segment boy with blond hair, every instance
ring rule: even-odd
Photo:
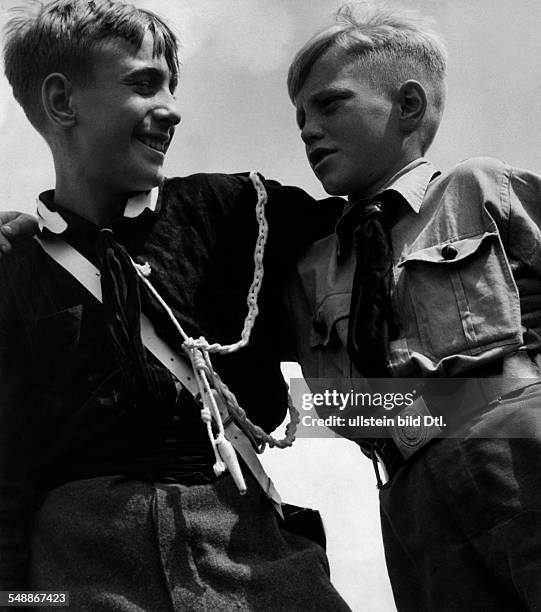
[[[539,303],[535,314],[519,288],[540,282],[541,272],[541,177],[488,158],[471,159],[441,173],[424,157],[439,127],[445,100],[446,51],[427,19],[381,6],[357,12],[347,7],[338,13],[337,22],[306,42],[289,67],[288,86],[310,166],[328,193],[348,196],[349,202],[332,235],[315,242],[298,260],[286,298],[296,334],[297,353],[306,377],[383,379],[387,377],[433,379],[403,416],[412,417],[408,426],[392,428],[381,437],[357,440],[374,463],[380,494],[381,520],[387,564],[398,610],[501,610],[536,609],[541,605],[541,471],[540,383],[536,360],[539,350]],[[441,432],[427,431],[412,419],[426,416],[441,417],[447,428]],[[440,378],[455,379],[443,396],[436,394]],[[383,484],[384,467],[390,480]]]
[[[317,207],[301,190],[283,188],[256,175],[199,175],[165,180],[162,165],[180,117],[175,99],[179,68],[176,37],[166,23],[153,13],[111,0],[59,0],[31,3],[9,22],[5,42],[5,68],[16,98],[51,149],[56,171],[56,188],[39,196],[40,239],[22,238],[13,256],[0,264],[0,591],[68,591],[72,609],[83,610],[348,610],[328,580],[328,563],[322,546],[284,530],[277,519],[280,498],[254,455],[273,439],[267,434],[282,421],[288,400],[275,343],[281,267],[301,235],[310,236],[305,223]],[[213,370],[210,352],[218,351],[219,371],[246,411],[242,410]],[[179,371],[183,347],[192,360],[195,370]],[[324,210],[319,218],[325,226],[334,214]],[[242,455],[240,466],[228,436]],[[17,603],[32,601],[20,594]]]

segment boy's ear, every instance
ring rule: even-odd
[[[408,80],[401,84],[398,93],[399,117],[400,126],[403,132],[409,133],[415,130],[419,125],[424,116],[427,109],[427,98],[425,90],[421,84],[415,80]]]
[[[45,112],[51,122],[64,129],[72,127],[76,122],[76,115],[73,102],[73,88],[71,83],[67,77],[60,73],[52,73],[45,78],[42,84],[42,101]]]

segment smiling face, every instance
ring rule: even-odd
[[[115,39],[104,43],[95,50],[91,76],[85,85],[74,86],[73,99],[77,123],[71,133],[72,179],[79,181],[80,189],[97,190],[107,199],[149,189],[159,184],[163,177],[163,166],[165,155],[173,135],[175,126],[180,120],[173,93],[175,86],[164,55],[153,57],[153,37],[147,32],[139,49],[135,50],[131,44],[121,39]]]
[[[390,97],[376,90],[363,75],[362,68],[341,50],[332,48],[317,60],[295,99],[298,123],[311,167],[327,192],[334,195],[347,195],[351,197],[368,197],[408,162],[402,147],[404,138],[399,129],[397,106]]]

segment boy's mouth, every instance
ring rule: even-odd
[[[311,165],[313,169],[324,159],[329,155],[333,153],[334,151],[330,149],[322,148],[318,148],[308,153],[308,158]]]
[[[168,138],[161,138],[150,136],[146,136],[140,135],[135,138],[150,148],[163,154],[167,151],[170,139]]]

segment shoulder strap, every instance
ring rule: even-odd
[[[35,237],[42,249],[57,263],[68,272],[99,301],[102,302],[102,296],[99,270],[77,250],[62,239],[57,237],[45,240]],[[257,480],[279,514],[282,515],[281,506],[281,498],[272,481],[263,468],[250,442],[244,433],[229,416],[227,409],[220,401],[218,405],[224,423],[225,435]],[[141,336],[144,345],[195,397],[199,391],[190,366],[156,334],[153,323],[141,312]]]

